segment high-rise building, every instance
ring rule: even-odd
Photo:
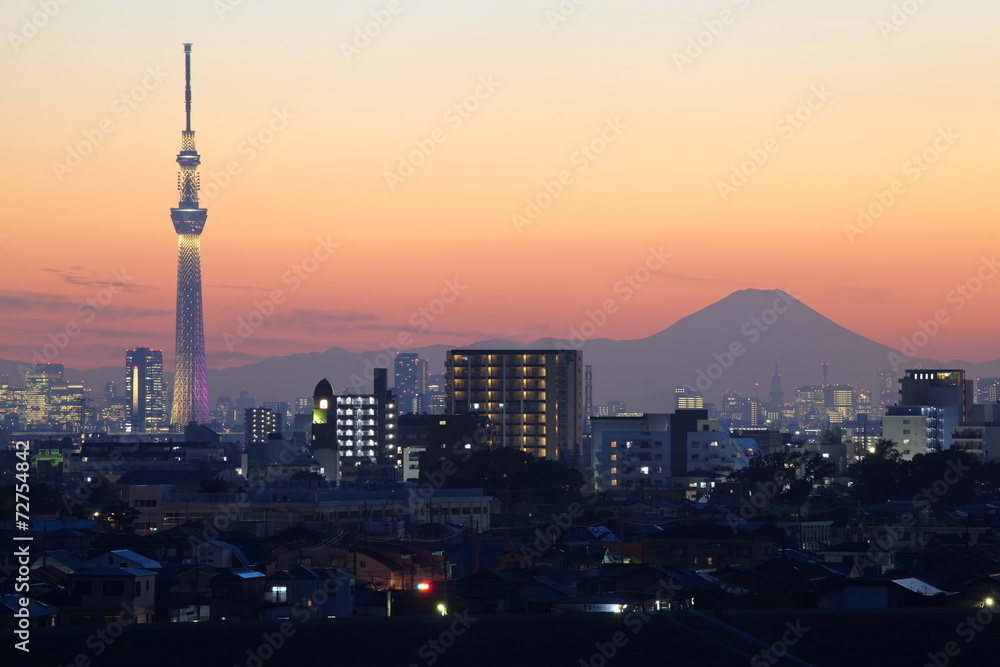
[[[895,370],[879,369],[877,375],[877,385],[875,394],[877,398],[882,406],[894,405],[896,402],[898,388],[897,387],[897,376]]]
[[[134,432],[146,432],[168,426],[165,404],[162,351],[142,347],[127,351],[125,359],[126,383],[126,396],[128,400],[131,427]]]
[[[327,481],[339,486],[340,476],[339,451],[336,429],[336,419],[335,392],[328,380],[323,379],[316,386],[313,397],[313,415],[311,432],[309,437],[310,449],[313,457],[320,466],[322,474]]]
[[[744,422],[751,427],[762,427],[766,419],[764,413],[762,404],[758,397],[747,397],[745,405]]]
[[[825,389],[825,404],[828,424],[842,424],[855,421],[857,403],[855,389],[849,385],[828,385]]]
[[[441,415],[446,414],[448,405],[446,383],[446,378],[445,374],[430,374],[428,377],[425,409],[428,414],[437,415]]]
[[[247,445],[267,443],[269,435],[273,433],[281,435],[283,428],[283,415],[265,407],[259,408],[250,408],[245,411],[245,439]]]
[[[895,442],[897,450],[905,460],[912,460],[914,456],[941,450],[944,442],[940,409],[927,406],[888,406],[886,415],[882,419],[882,438]]]
[[[448,352],[446,363],[449,410],[452,414],[478,413],[486,416],[497,427],[497,442],[502,446],[518,448],[544,458],[561,459],[568,463],[576,463],[582,452],[583,374],[582,353],[576,350],[468,350],[456,349]]]
[[[427,382],[428,378],[428,365],[427,360],[414,353],[400,353],[396,355],[394,366],[394,391],[399,401],[399,414],[417,414],[424,411],[425,396],[428,390]]]
[[[807,385],[796,388],[795,409],[795,416],[801,428],[826,427],[825,398],[825,390],[823,386]]]
[[[281,415],[285,424],[292,424],[293,419],[293,415],[290,404],[288,402],[280,401],[263,401],[262,406],[269,409],[274,412]]]
[[[350,484],[365,481],[395,481],[403,463],[397,443],[398,421],[397,402],[394,393],[388,389],[387,369],[377,367],[374,371],[374,387],[371,393],[352,393],[335,396],[331,386],[325,379],[318,384],[314,393],[314,413],[310,444],[314,457],[323,469],[327,480]]]
[[[248,391],[242,389],[239,393],[235,402],[235,407],[238,411],[242,412],[249,408],[257,407],[255,397],[250,395]]]
[[[951,448],[952,432],[954,427],[964,425],[973,403],[973,382],[966,379],[964,369],[907,369],[903,378],[899,379],[900,387],[900,406],[922,406],[938,408],[940,417],[941,449]]]
[[[602,417],[623,415],[627,414],[626,401],[609,401],[603,406],[597,406],[595,409],[595,416],[600,416]]]
[[[171,424],[183,427],[190,422],[207,423],[210,419],[206,372],[200,256],[200,239],[207,217],[207,209],[199,207],[199,179],[197,169],[201,161],[195,145],[195,133],[191,128],[190,44],[184,44],[185,62],[185,129],[182,133],[182,147],[176,159],[180,167],[178,186],[180,194],[178,207],[171,209],[171,218],[178,237],[178,264],[175,341],[175,372]]]
[[[771,405],[776,406],[780,405],[784,403],[784,395],[781,378],[778,366],[778,362],[775,358],[775,364],[770,387],[769,396],[769,401]]]
[[[746,399],[736,392],[729,391],[723,393],[721,397],[722,401],[719,410],[719,418],[731,425],[743,424]]]
[[[996,403],[1000,402],[1000,378],[980,378],[976,380],[976,396],[975,403],[980,404]]]
[[[223,428],[229,428],[236,425],[237,417],[237,412],[233,402],[229,396],[222,396],[217,399],[212,415],[214,422]]]
[[[699,409],[704,408],[704,398],[702,392],[690,386],[679,386],[674,389],[676,403],[675,408],[680,409]]]
[[[77,431],[83,429],[85,393],[82,383],[70,383],[63,378],[64,368],[63,364],[37,364],[32,371],[27,372],[25,376],[26,388],[23,395],[23,414],[21,420],[23,427],[33,430],[50,430]]]
[[[104,393],[105,403],[107,405],[111,404],[117,396],[116,386],[114,381],[109,381],[105,383],[105,389]]]

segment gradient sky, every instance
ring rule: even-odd
[[[1,357],[26,361],[53,338],[66,342],[54,360],[78,368],[122,364],[125,347],[160,347],[172,367],[177,248],[168,209],[176,204],[176,157],[183,120],[183,42],[193,42],[193,112],[208,222],[201,240],[208,366],[221,369],[266,357],[342,346],[360,352],[396,342],[460,345],[497,336],[523,342],[547,336],[566,337],[608,298],[617,306],[596,336],[623,339],[647,336],[740,288],[784,289],[845,327],[895,348],[941,309],[949,320],[918,356],[979,362],[996,358],[997,267],[982,262],[997,252],[1000,91],[1000,4],[994,0],[925,3],[911,16],[892,12],[900,0],[717,0],[587,0],[568,16],[559,16],[559,0],[433,0],[350,2],[249,0],[69,3],[48,19],[35,1],[7,0],[0,7],[4,33],[5,212],[0,221]],[[223,338],[277,289],[283,303],[241,343]],[[390,190],[385,173],[434,136],[443,140],[411,175]],[[718,189],[736,166],[770,146],[772,154],[725,202]],[[565,185],[549,206],[519,230],[512,219],[564,172]],[[867,229],[844,230],[898,180],[900,194]],[[357,53],[344,54],[374,13],[392,17]],[[949,292],[978,274],[987,279],[970,299]],[[577,152],[603,133],[613,140],[592,160]],[[634,273],[660,247],[671,256],[657,271]],[[328,260],[309,265],[319,238],[338,244]],[[626,300],[618,282],[630,275],[646,279]],[[459,296],[441,310],[434,301],[457,280]],[[211,187],[230,162],[240,170],[225,188]],[[67,171],[67,152],[81,145],[88,154]],[[937,162],[915,172],[912,157],[925,152]],[[108,289],[118,270],[128,276],[125,290]],[[291,280],[295,265],[314,269],[305,280]],[[467,119],[449,110],[470,96]],[[420,308],[437,309],[433,322],[421,319]],[[72,338],[59,336],[69,323],[80,328]],[[797,128],[782,119],[798,111]],[[107,302],[98,313],[87,299]]]

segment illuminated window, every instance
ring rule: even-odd
[[[288,586],[271,586],[264,598],[265,602],[288,602]]]
[[[611,461],[615,461],[617,460],[617,456],[616,454],[612,454],[610,458]]]

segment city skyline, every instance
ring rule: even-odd
[[[69,4],[31,34],[33,3],[11,3],[2,10],[13,33],[34,35],[9,42],[13,87],[27,92],[10,113],[19,165],[7,178],[17,192],[9,218],[34,223],[1,228],[7,329],[0,357],[24,362],[55,337],[66,342],[49,361],[75,368],[119,365],[123,350],[139,345],[171,351],[173,254],[167,251],[162,208],[171,198],[165,152],[173,149],[183,75],[175,53],[180,42],[198,43],[203,193],[215,220],[204,260],[207,366],[221,369],[272,356],[329,349],[374,350],[408,336],[411,348],[436,343],[458,347],[480,340],[566,338],[610,299],[614,306],[595,337],[645,338],[739,288],[781,288],[853,331],[896,349],[925,321],[941,323],[919,356],[980,362],[997,358],[990,335],[993,274],[989,165],[1000,141],[991,124],[1000,95],[986,85],[1000,51],[987,30],[998,8],[984,1],[956,7],[927,5],[895,19],[892,3],[844,2],[818,13],[787,2],[764,5],[747,1],[692,8],[587,3],[565,16],[554,5],[465,7],[459,3],[338,8],[300,2],[296,32],[269,31],[288,11],[270,7],[203,8],[199,24],[177,7],[142,8],[112,2],[89,14]]]

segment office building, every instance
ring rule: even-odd
[[[448,407],[448,397],[446,385],[446,378],[445,374],[429,374],[427,384],[427,391],[425,403],[425,410],[428,414],[435,415],[442,415],[446,414]]]
[[[125,364],[126,375],[125,380],[126,396],[129,408],[129,421],[132,432],[149,432],[169,427],[167,416],[163,378],[163,360],[161,351],[141,347],[126,351]]]
[[[857,403],[855,389],[848,385],[830,385],[825,388],[825,405],[828,424],[837,425],[853,422],[856,416]]]
[[[976,394],[975,403],[980,404],[1000,403],[1000,378],[980,378],[976,380]]]
[[[418,414],[424,411],[425,398],[428,391],[428,365],[427,360],[414,353],[400,353],[396,355],[394,366],[394,392],[399,402],[399,414]]]
[[[85,412],[85,393],[82,383],[72,383],[64,380],[64,364],[37,364],[32,371],[25,372],[26,387],[23,394],[23,409],[20,421],[23,429],[34,430],[79,431],[83,429]]]
[[[704,408],[704,398],[702,392],[689,386],[679,386],[674,388],[675,400],[675,409],[699,409]]]
[[[795,403],[795,416],[801,428],[816,427],[826,427],[826,393],[825,386],[807,385],[796,388]]]

